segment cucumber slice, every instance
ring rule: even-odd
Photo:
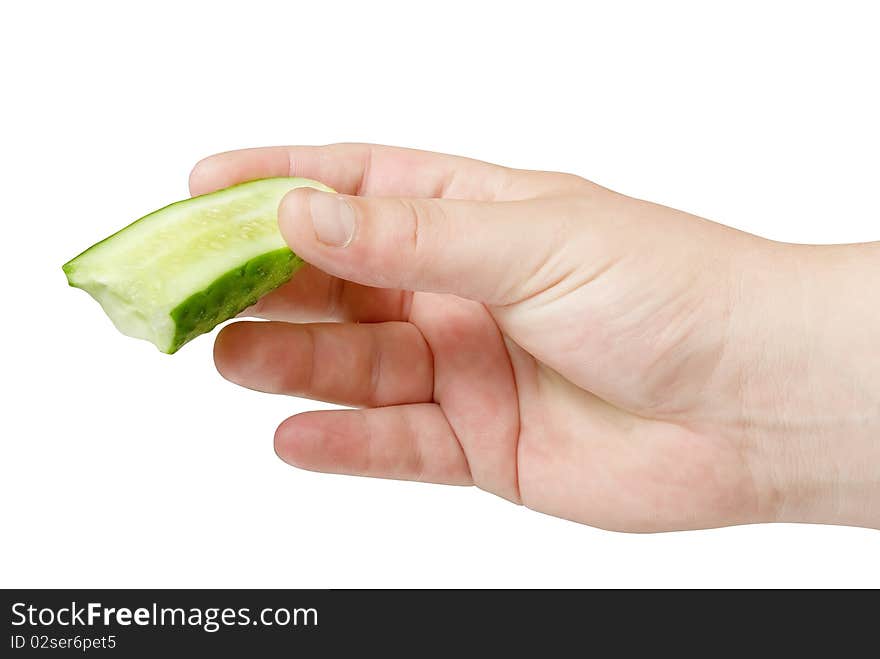
[[[289,280],[302,262],[286,245],[277,226],[277,206],[286,192],[299,187],[310,187],[333,192],[326,185],[305,178],[267,178],[248,182],[172,204],[143,217],[85,251],[62,267],[70,285],[84,290],[99,302],[118,330],[126,335],[150,341],[161,351],[170,354],[198,335],[211,331],[216,325],[234,316],[265,294]]]

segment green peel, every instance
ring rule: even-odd
[[[252,181],[172,204],[143,217],[83,252],[62,267],[70,285],[84,290],[97,300],[119,331],[126,335],[151,341],[160,351],[171,354],[198,335],[209,332],[218,324],[236,315],[267,293],[288,281],[303,263],[287,246],[277,227],[277,208],[283,196],[292,189],[306,187],[332,192],[330,188],[318,182],[302,178],[270,178]]]

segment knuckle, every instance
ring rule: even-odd
[[[561,189],[568,190],[579,190],[593,184],[582,177],[576,174],[560,172],[555,174]]]
[[[425,204],[420,201],[405,198],[399,200],[402,210],[402,215],[404,219],[402,229],[407,246],[412,253],[417,254],[420,248],[420,241],[425,223]]]
[[[431,266],[431,262],[437,258],[436,252],[438,244],[442,244],[442,233],[448,231],[446,214],[438,200],[415,198],[396,198],[380,201],[365,200],[359,205],[358,216],[365,229],[356,248],[359,259],[364,259],[362,265],[370,270],[373,284],[386,288],[405,289]]]
[[[383,247],[383,265],[393,264],[390,274],[394,280],[386,283],[396,288],[405,288],[405,283],[422,271],[431,250],[429,236],[440,212],[438,204],[433,200],[402,198],[395,200],[396,209],[388,215],[395,218],[394,227],[389,227],[387,243]]]

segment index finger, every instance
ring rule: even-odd
[[[335,144],[324,146],[287,146],[256,148],[225,152],[210,156],[197,163],[190,176],[190,190],[193,195],[203,194],[247,180],[280,176],[295,176],[316,179],[342,193],[353,195],[466,199],[492,201],[501,198],[516,175],[525,173],[473,159],[412,149],[364,144]]]

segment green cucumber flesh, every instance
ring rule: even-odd
[[[187,342],[252,305],[262,296],[289,280],[302,262],[286,245],[277,227],[277,208],[282,197],[293,188],[309,187],[332,192],[326,185],[305,178],[267,178],[248,182],[172,204],[143,217],[83,252],[62,267],[70,285],[84,290],[99,302],[118,330],[126,335],[151,341],[160,351],[171,354]]]

